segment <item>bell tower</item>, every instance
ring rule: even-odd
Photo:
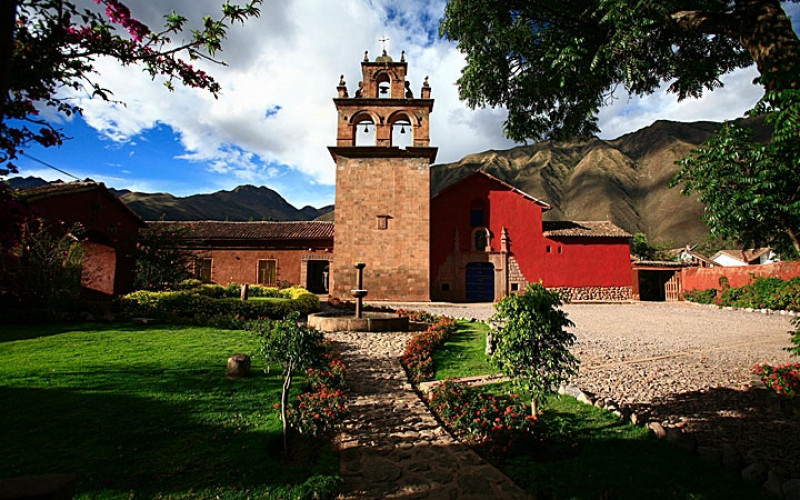
[[[331,296],[350,300],[350,291],[356,286],[356,261],[365,263],[363,284],[371,300],[397,300],[430,301],[430,165],[435,159],[438,148],[430,147],[429,116],[433,108],[427,76],[421,87],[419,97],[415,97],[406,76],[408,66],[403,52],[399,62],[395,62],[385,51],[372,62],[365,51],[361,65],[362,78],[354,95],[350,97],[343,75],[337,88],[338,97],[333,99],[338,113],[337,142],[329,150],[336,164],[336,185],[334,253],[330,290]],[[398,144],[408,136],[403,134],[411,134],[404,148]]]

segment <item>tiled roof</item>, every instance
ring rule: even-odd
[[[230,240],[263,240],[267,239],[280,240],[319,239],[333,239],[334,222],[310,221],[270,222],[237,222],[215,221],[147,221],[148,227],[186,227],[193,230],[188,238],[197,239]]]
[[[630,238],[632,235],[612,223],[608,221],[543,221],[543,235],[546,237],[611,237]]]
[[[87,192],[97,191],[106,197],[119,208],[136,220],[137,224],[141,227],[145,224],[139,216],[115,195],[102,183],[86,180],[87,181],[57,182],[32,188],[22,189],[18,191],[22,198],[29,202],[36,202],[42,200]]]
[[[717,252],[712,258],[713,259],[721,255],[725,255],[727,256],[745,263],[750,263],[758,259],[763,255],[770,253],[770,247],[764,247],[766,248],[748,249],[742,250],[724,249]]]

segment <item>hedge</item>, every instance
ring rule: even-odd
[[[279,297],[272,300],[243,301],[238,298],[228,298],[223,294],[218,298],[218,290],[212,286],[196,288],[192,290],[159,292],[139,291],[126,295],[120,299],[122,309],[128,314],[150,316],[165,319],[170,319],[199,324],[213,323],[215,318],[233,317],[239,320],[243,320],[263,318],[280,319],[294,311],[305,314],[319,310],[319,298],[302,288],[294,287],[279,291]],[[224,287],[217,287],[225,291]]]
[[[714,289],[704,290],[691,290],[683,293],[683,299],[701,303],[712,303],[722,307],[729,307],[800,311],[800,277],[796,277],[787,281],[772,277],[761,277],[744,286],[736,288],[724,288],[721,292]]]

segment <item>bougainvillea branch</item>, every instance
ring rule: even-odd
[[[217,97],[221,88],[214,78],[185,61],[201,59],[222,63],[215,59],[230,26],[260,15],[261,0],[252,0],[244,6],[232,5],[226,0],[218,17],[205,16],[200,27],[185,32],[188,20],[174,12],[166,15],[164,29],[155,31],[133,17],[129,8],[118,0],[94,0],[103,10],[78,9],[73,2],[66,0],[6,0],[0,10],[0,165],[0,175],[17,172],[13,162],[27,145],[37,143],[46,147],[60,145],[65,138],[63,133],[39,115],[39,110],[48,107],[67,116],[80,113],[82,108],[63,91],[68,90],[84,92],[93,98],[111,100],[112,92],[97,83],[94,62],[98,56],[112,57],[124,65],[138,65],[154,79],[163,77],[166,88],[173,89],[176,81],[183,85],[208,91]],[[187,33],[188,40],[174,42],[171,37]]]

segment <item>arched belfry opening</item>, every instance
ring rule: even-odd
[[[430,146],[429,116],[433,108],[431,89],[426,77],[417,93],[406,79],[408,66],[403,53],[397,62],[385,51],[373,61],[366,52],[361,63],[362,74],[355,90],[351,95],[343,74],[337,87],[338,95],[334,100],[338,115],[336,146],[328,148],[336,164],[335,259],[331,262],[330,295],[347,300],[355,284],[355,262],[365,262],[363,281],[373,300],[430,300],[430,165],[435,160],[437,148]]]

